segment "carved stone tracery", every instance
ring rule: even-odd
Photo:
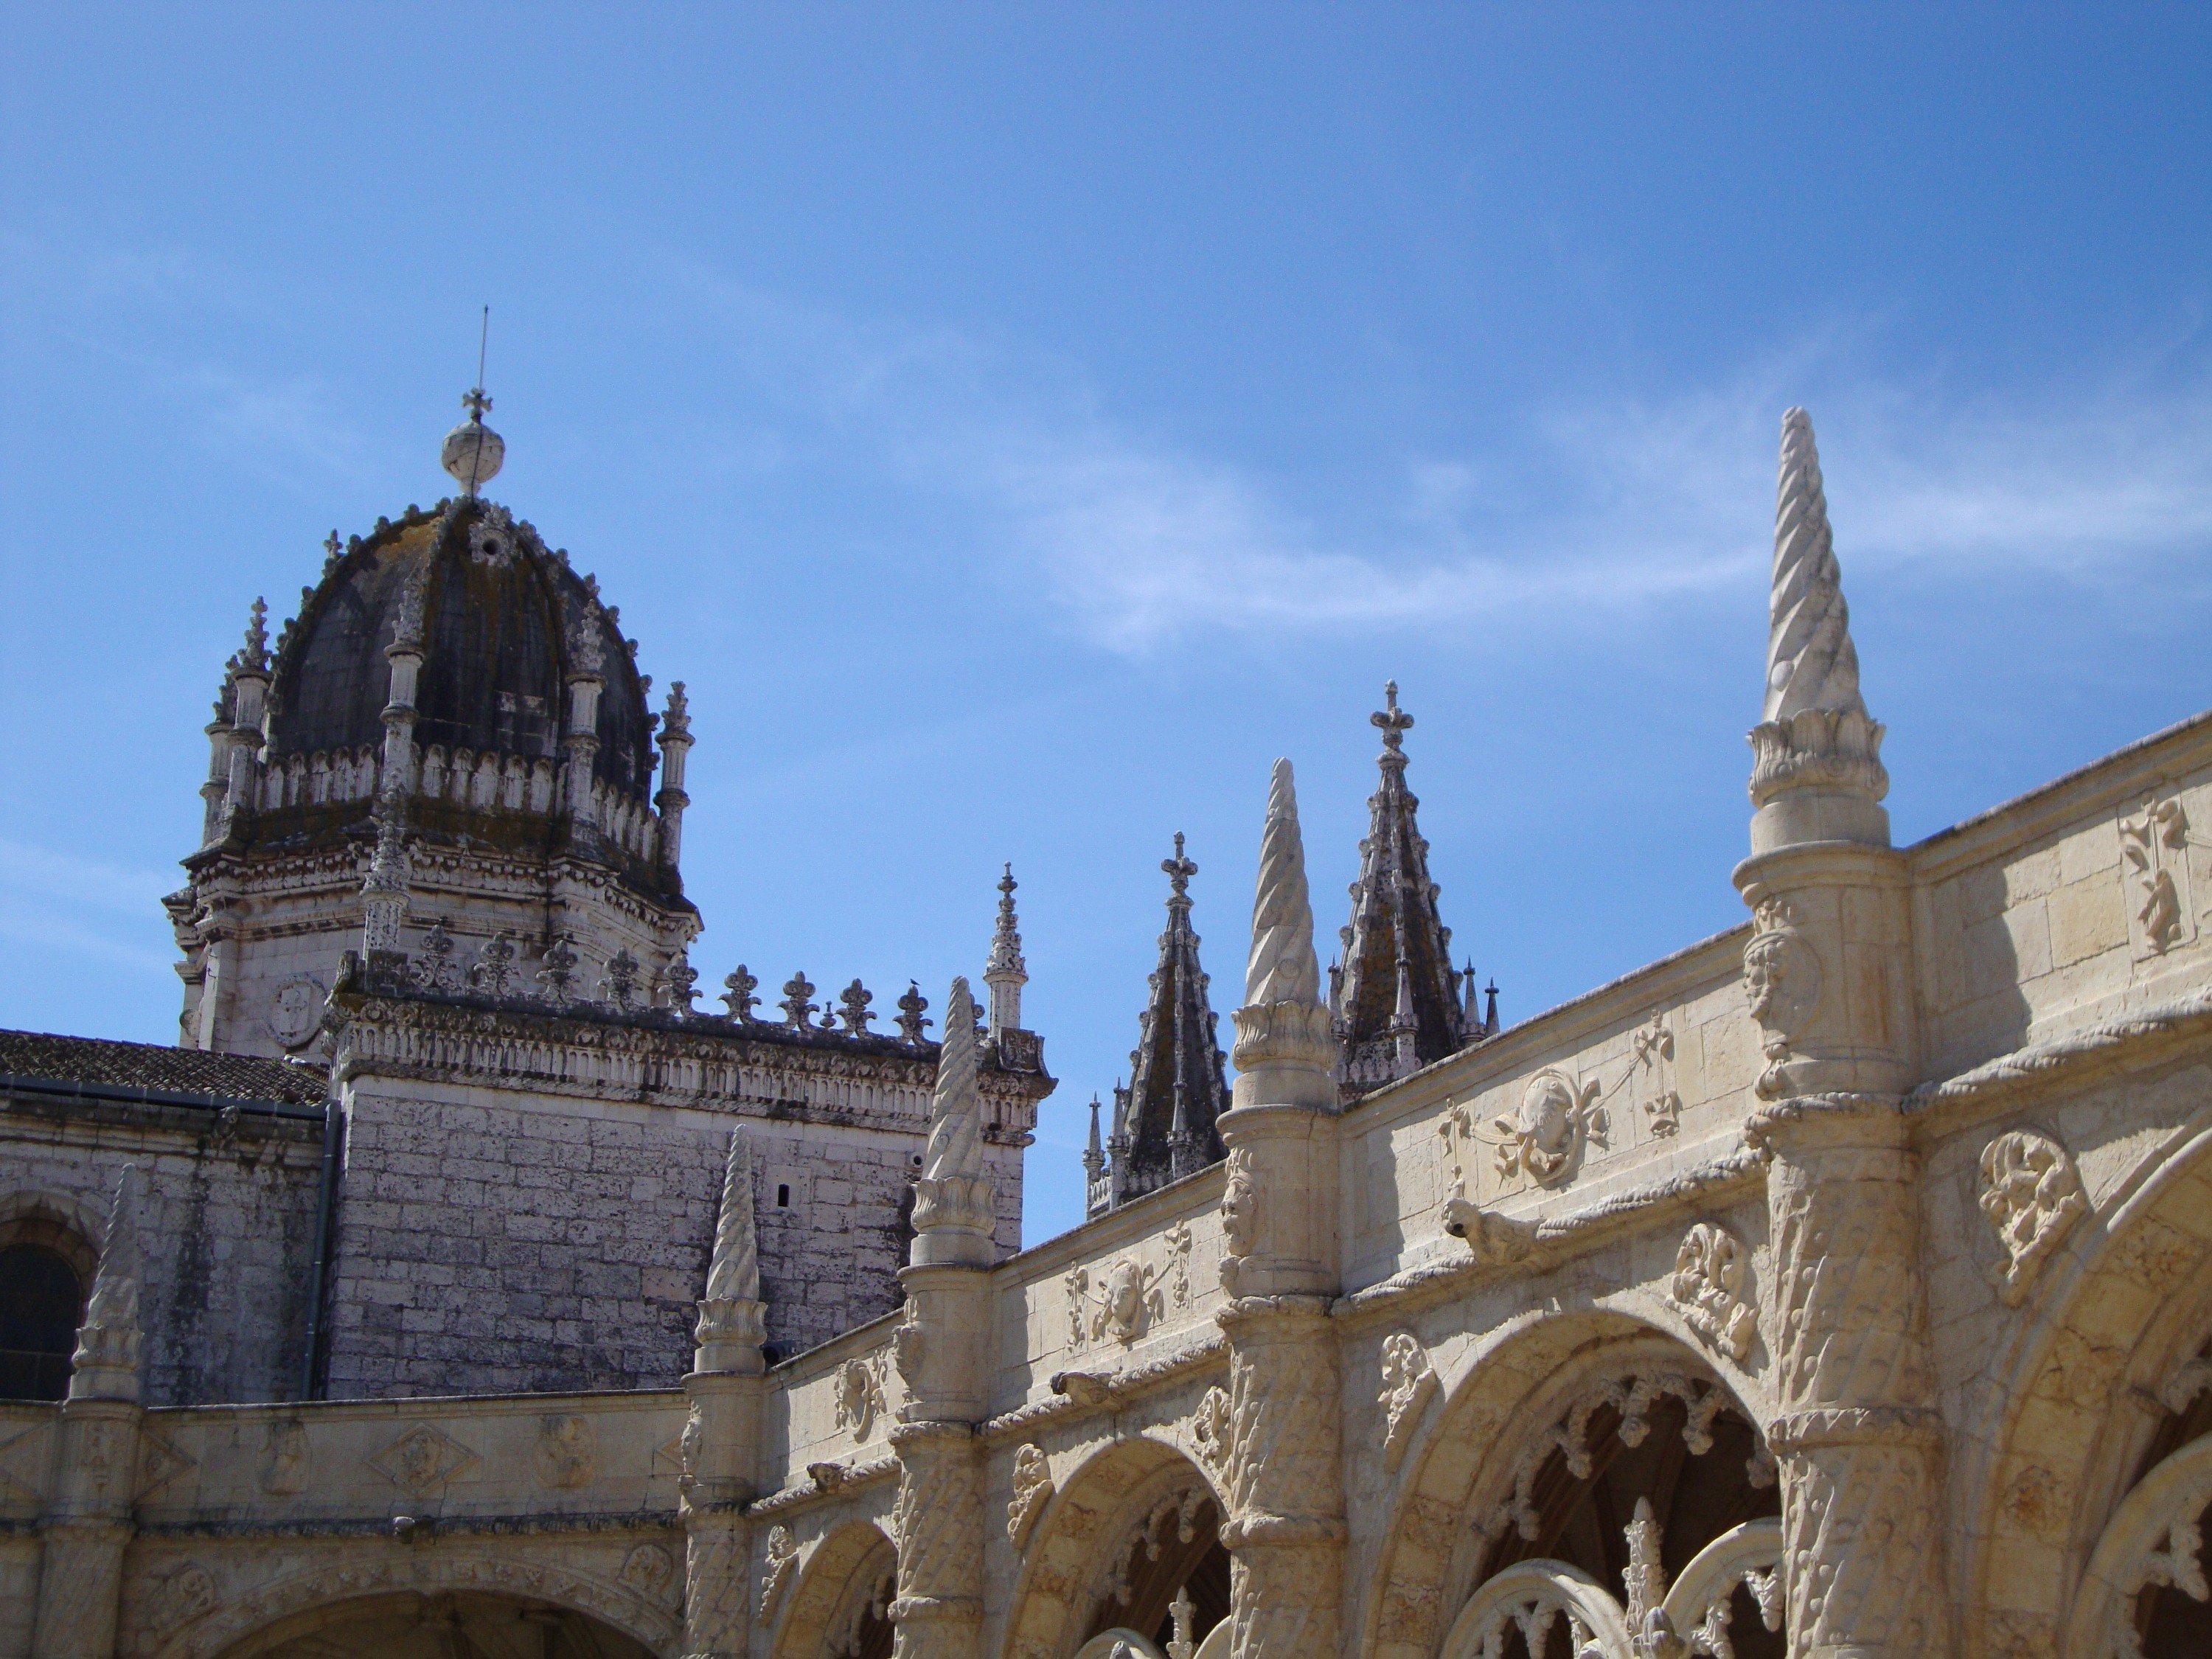
[[[2032,1130],[2016,1129],[1996,1136],[1984,1148],[1978,1160],[1979,1186],[1976,1201],[2004,1248],[2006,1260],[1996,1275],[2000,1299],[2008,1306],[2018,1305],[2027,1297],[2047,1258],[2089,1207],[2072,1159],[2060,1143]]]
[[[1757,1332],[1755,1312],[1746,1293],[1747,1252],[1732,1231],[1716,1223],[1700,1222],[1689,1228],[1682,1241],[1668,1290],[1669,1298],[1699,1336],[1740,1364],[1747,1358]]]

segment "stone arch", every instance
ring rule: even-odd
[[[2170,1376],[2212,1333],[2212,1111],[2203,1112],[2146,1154],[2129,1179],[2045,1265],[2044,1286],[1993,1372],[2004,1380],[2002,1413],[1963,1462],[1961,1486],[1972,1505],[1959,1532],[1973,1554],[1966,1571],[1968,1652],[2056,1651],[2091,1553],[2137,1473],[2136,1466],[2167,1414],[2158,1396]]]
[[[1110,1440],[1095,1449],[1056,1480],[1056,1491],[1028,1537],[1002,1648],[1006,1659],[1066,1659],[1088,1635],[1106,1598],[1103,1584],[1114,1564],[1105,1559],[1180,1488],[1200,1492],[1217,1526],[1226,1511],[1225,1500],[1211,1473],[1164,1438],[1134,1433]]]
[[[0,1247],[20,1242],[36,1243],[61,1254],[88,1286],[104,1243],[106,1222],[106,1211],[70,1195],[50,1190],[23,1188],[0,1194]]]
[[[159,1659],[248,1659],[324,1628],[420,1606],[432,1599],[551,1608],[578,1616],[649,1653],[670,1653],[681,1645],[682,1623],[672,1607],[616,1582],[562,1565],[513,1554],[472,1553],[442,1541],[428,1552],[387,1545],[367,1560],[350,1552],[326,1552],[315,1565],[263,1583],[226,1583],[230,1561],[215,1559],[212,1571],[189,1559],[158,1575],[137,1608],[148,1639],[136,1646]],[[617,1645],[599,1659],[624,1659]]]
[[[894,1540],[873,1520],[848,1520],[824,1534],[802,1562],[797,1579],[769,1620],[775,1634],[770,1651],[778,1659],[815,1659],[848,1645],[846,1627],[856,1613],[866,1613],[866,1605],[886,1571],[896,1567]]]
[[[1455,1361],[1438,1402],[1411,1439],[1380,1553],[1365,1579],[1373,1586],[1362,1614],[1361,1650],[1378,1659],[1432,1659],[1469,1593],[1490,1546],[1468,1522],[1473,1515],[1510,1500],[1519,1464],[1552,1423],[1602,1378],[1638,1370],[1690,1379],[1712,1393],[1715,1407],[1741,1418],[1760,1435],[1771,1414],[1764,1402],[1747,1396],[1741,1373],[1718,1369],[1706,1354],[1644,1317],[1582,1302],[1580,1305],[1524,1314],[1496,1327]]]

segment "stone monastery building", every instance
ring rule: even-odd
[[[964,980],[895,998],[730,973],[718,1013],[701,1010],[680,860],[691,732],[680,683],[656,711],[615,609],[529,526],[480,495],[503,454],[479,392],[444,450],[460,493],[341,544],[271,649],[258,605],[215,708],[202,841],[168,906],[185,991],[176,1048],[0,1032],[0,1659],[2169,1659],[2212,1651],[2212,716],[2195,718],[1910,848],[1893,848],[1809,421],[1784,417],[1766,675],[1753,730],[1746,922],[1510,1030],[1451,951],[1407,782],[1408,716],[1389,689],[1363,868],[1331,966],[1317,955],[1291,765],[1251,799],[1262,854],[1244,977],[1224,1057],[1177,838],[1160,949],[1128,1080],[1092,1127],[1086,1224],[1020,1250],[1022,1154],[1053,1078],[1020,1011],[1025,974],[1009,871],[978,1002]]]

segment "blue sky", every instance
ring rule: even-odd
[[[325,537],[446,493],[435,451],[472,376],[478,307],[494,307],[489,378],[509,463],[492,491],[599,574],[658,680],[686,679],[696,714],[686,878],[708,921],[696,965],[894,989],[981,968],[1000,860],[1021,877],[1033,1024],[1061,1081],[1030,1163],[1029,1238],[1076,1218],[1083,1103],[1124,1069],[1162,917],[1170,836],[1187,831],[1217,1008],[1235,1005],[1268,761],[1296,760],[1325,948],[1357,863],[1382,680],[1397,678],[1445,917],[1515,1021],[1738,919],[1747,726],[1756,716],[1778,416],[1798,402],[1814,415],[1871,708],[1887,723],[1898,834],[1912,840],[2204,707],[2212,608],[2211,15],[2200,7],[817,7],[418,8],[15,8],[0,78],[0,580],[8,612],[0,833],[0,1024],[168,1041],[179,997],[159,899],[197,836],[207,705],[255,593],[289,615]]]

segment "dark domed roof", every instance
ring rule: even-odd
[[[570,671],[590,665],[602,676],[593,774],[608,787],[640,799],[649,793],[654,757],[645,685],[613,611],[599,603],[594,584],[571,571],[565,556],[547,551],[533,528],[483,500],[463,498],[385,522],[333,559],[280,642],[270,696],[269,758],[380,746],[388,684],[387,648],[410,587],[420,592],[423,659],[417,683],[416,745],[552,759],[559,755]]]

